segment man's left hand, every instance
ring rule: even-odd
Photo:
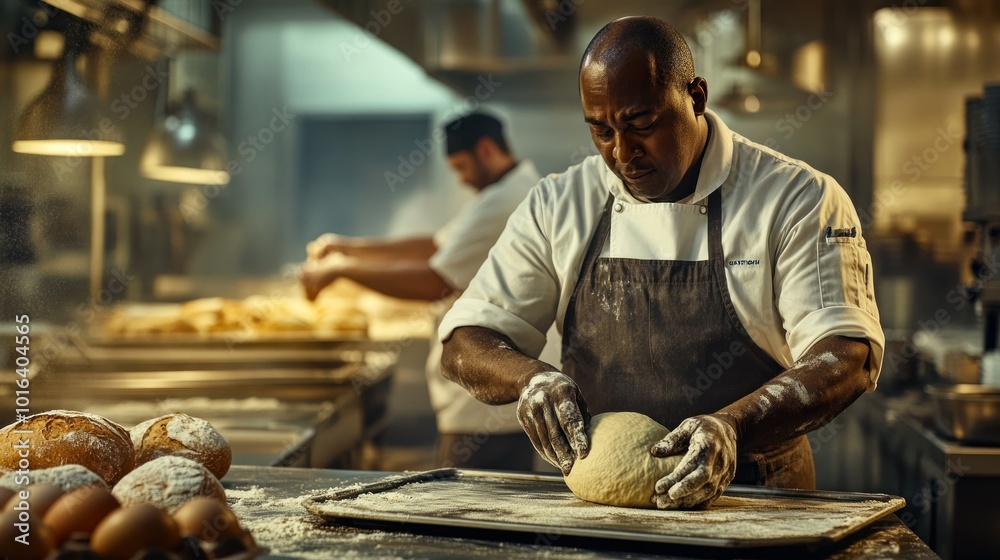
[[[652,501],[660,509],[707,507],[720,497],[735,476],[737,457],[737,439],[735,427],[729,422],[715,415],[702,415],[686,419],[673,431],[652,447],[651,452],[655,457],[666,457],[687,451],[673,472],[657,481]]]

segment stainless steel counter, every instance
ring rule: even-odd
[[[834,489],[870,492],[883,492],[901,496],[907,500],[908,506],[898,513],[900,519],[945,559],[982,558],[987,551],[1000,551],[1000,509],[996,505],[1000,500],[1000,448],[962,445],[941,436],[934,430],[931,405],[920,392],[912,391],[901,395],[889,396],[876,393],[863,396],[833,423],[837,427],[826,444],[816,445],[819,469],[831,467],[847,474]]]
[[[520,535],[464,529],[432,531],[418,527],[404,527],[406,532],[327,525],[307,513],[300,503],[307,496],[326,492],[333,488],[375,481],[391,473],[377,472],[318,470],[234,466],[223,480],[231,505],[243,524],[252,531],[258,543],[270,550],[263,558],[304,558],[315,559],[348,557],[362,559],[405,558],[462,559],[473,558],[500,559],[538,558],[563,559],[588,559],[621,558],[626,553],[633,559],[731,558],[735,551],[726,549],[622,543],[544,534]],[[855,536],[830,547],[818,548],[793,547],[778,549],[740,550],[741,558],[819,558],[839,560],[869,558],[930,559],[938,557],[895,516],[891,515],[862,530]]]

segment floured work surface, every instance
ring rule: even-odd
[[[738,548],[830,544],[903,507],[903,498],[879,494],[791,491],[732,485],[711,509],[702,511],[666,511],[605,506],[580,500],[569,491],[561,477],[511,474],[451,469],[440,470],[394,477],[378,483],[348,487],[329,495],[314,497],[303,503],[309,512],[335,522],[380,522],[407,525],[407,530],[416,530],[412,525],[459,527],[687,545]]]

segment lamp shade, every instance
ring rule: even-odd
[[[87,87],[76,70],[76,63],[79,53],[77,42],[67,41],[63,55],[54,65],[52,79],[44,91],[25,108],[15,123],[13,146],[14,152],[43,155],[87,157],[122,155],[125,151],[121,130],[96,94]]]
[[[219,130],[217,120],[197,107],[194,91],[189,89],[185,91],[181,104],[172,106],[163,120],[157,124],[145,148],[141,161],[140,168],[146,177],[163,181],[193,184],[228,184],[230,177],[226,169],[226,143]]]

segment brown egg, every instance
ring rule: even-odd
[[[127,560],[141,550],[152,547],[157,547],[172,550],[178,547],[180,539],[176,522],[168,514],[149,504],[136,505],[117,509],[106,517],[96,528],[91,537],[91,549],[110,560]]]
[[[8,500],[15,495],[17,495],[15,491],[5,487],[0,487],[0,510],[4,510]]]
[[[0,557],[24,560],[41,560],[47,557],[53,549],[51,533],[30,510],[24,511],[8,510],[0,514]],[[27,516],[27,523],[23,522]],[[23,544],[24,540],[28,544]]]
[[[20,511],[29,511],[31,516],[41,520],[42,518],[55,501],[64,494],[63,490],[56,486],[48,484],[34,484],[22,490],[8,501],[5,507],[5,511],[9,511],[13,510]],[[23,498],[23,492],[27,493],[27,499]]]
[[[91,534],[102,520],[109,514],[120,507],[118,500],[108,490],[95,486],[86,486],[74,490],[63,495],[49,508],[44,517],[44,522],[52,531],[55,544],[60,547],[73,533],[82,533]]]
[[[193,535],[206,542],[217,542],[228,536],[242,537],[243,531],[234,513],[224,504],[212,498],[204,497],[198,497],[187,502],[175,512],[174,517],[180,529],[181,536]]]

